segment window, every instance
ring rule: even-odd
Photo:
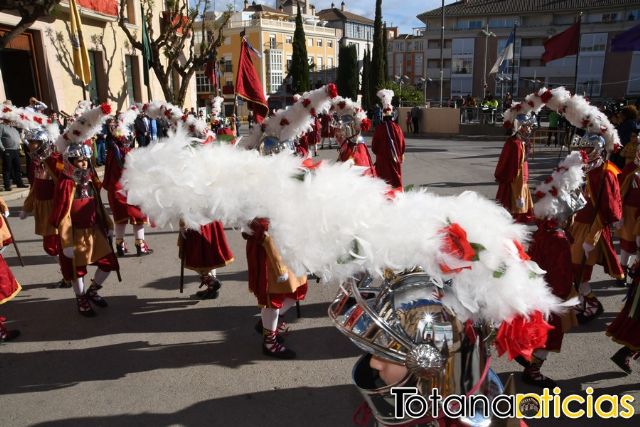
[[[614,13],[604,13],[602,16],[602,22],[614,22],[618,20],[618,13]]]
[[[197,93],[211,93],[212,91],[212,87],[208,78],[203,72],[197,72],[196,75],[196,89]]]
[[[403,60],[403,54],[401,53],[396,53],[394,62],[395,66],[394,73],[395,75],[402,76],[403,74],[402,66]]]
[[[633,21],[640,20],[640,9],[638,10],[630,11],[627,17],[628,22],[629,21]]]
[[[230,73],[234,72],[233,71],[233,64],[231,60],[231,58],[225,58],[221,60],[222,63],[220,68],[221,72]]]
[[[317,47],[322,47],[323,45],[323,40],[321,39],[317,39],[316,43]]]
[[[440,67],[440,59],[429,59],[427,63],[428,68],[435,68],[439,69]],[[451,68],[451,64],[452,60],[450,59],[444,59],[444,69]]]
[[[498,18],[493,18],[489,19],[489,27],[492,28],[510,28],[514,26],[515,20],[513,17],[496,17]]]
[[[267,93],[273,93],[277,92],[281,85],[283,80],[282,50],[277,49],[273,49],[269,51],[268,62],[268,84]]]
[[[334,61],[333,57],[329,57],[328,60],[328,68],[331,69],[334,67],[333,59]]]
[[[406,50],[404,51],[409,52],[411,52],[413,49],[413,43],[411,42],[406,42]]]
[[[333,42],[332,40],[328,40],[327,43],[327,47],[332,48],[333,46]]]
[[[321,57],[317,57],[316,62],[318,71],[323,69],[323,58]]]
[[[428,40],[428,49],[439,49],[440,47],[440,39],[431,39],[433,40]],[[450,39],[445,39],[445,44],[444,49],[448,49],[452,47],[452,40]]]
[[[307,45],[310,47],[314,46],[313,45],[313,38],[309,38],[307,41]]]
[[[470,77],[452,77],[451,82],[451,98],[455,97],[464,96],[470,95],[472,91],[472,87],[473,79]]]
[[[423,42],[421,41],[416,41],[415,44],[415,51],[422,52],[423,50]]]
[[[124,10],[124,19],[127,23],[135,25],[136,23],[135,7],[134,0],[126,0],[126,6]]]
[[[127,94],[129,105],[133,105],[134,103],[142,100],[140,96],[139,90],[140,82],[139,76],[138,57],[130,55],[125,55],[125,68],[126,74]]]
[[[102,61],[102,53],[97,51],[90,50],[88,53],[90,62],[91,81],[89,84],[89,96],[91,101],[95,104],[99,104],[102,98],[102,94],[104,82],[103,78],[104,74],[104,65]]]
[[[473,70],[473,58],[471,57],[469,58],[452,58],[452,74],[472,74]]]
[[[583,53],[598,52],[603,52],[606,50],[607,42],[607,33],[592,33],[590,34],[582,34],[580,44],[580,48],[581,56]]]
[[[286,36],[285,41],[286,44],[292,44],[292,36]]]
[[[424,75],[423,66],[423,55],[421,54],[416,54],[414,57],[415,62],[414,63],[414,74],[417,75]]]
[[[452,55],[473,55],[474,51],[474,47],[475,39],[471,38],[459,38],[457,39],[453,39]]]
[[[275,49],[277,46],[276,42],[276,38],[275,34],[270,34],[269,39],[269,48],[271,49]]]
[[[287,56],[286,65],[286,71],[289,71],[291,69],[292,57],[293,56],[289,55]]]

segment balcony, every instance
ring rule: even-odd
[[[236,21],[231,21],[227,24],[227,28],[248,28],[253,27],[260,28],[265,30],[270,29],[280,30],[282,32],[289,32],[293,33],[295,29],[295,23],[290,21],[285,21],[269,19],[254,18],[250,20]],[[305,34],[313,36],[323,35],[322,36],[341,38],[342,34],[341,30],[333,28],[314,25],[303,24]]]
[[[521,58],[541,58],[541,57],[544,52],[544,46],[523,46],[521,49]]]

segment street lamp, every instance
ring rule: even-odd
[[[402,76],[394,75],[394,77],[395,81],[399,84],[400,90],[398,97],[399,106],[402,107],[402,86],[405,81],[409,82],[410,80],[408,76],[404,75]]]
[[[481,35],[485,35],[485,48],[484,57],[483,80],[483,92],[487,91],[487,82],[486,77],[487,71],[488,49],[488,41],[490,37],[496,37],[495,33],[489,31],[489,26],[487,22],[486,29],[481,30]]]

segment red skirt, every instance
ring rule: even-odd
[[[114,222],[118,224],[127,223],[140,225],[147,223],[147,218],[137,206],[127,204],[127,197],[119,190],[117,191],[108,191],[108,201],[114,218]]]
[[[20,292],[21,288],[19,284],[16,280],[9,267],[1,254],[0,257],[0,305],[12,299]]]
[[[227,243],[226,236],[222,224],[216,221],[200,227],[199,232],[194,230],[187,230],[183,248],[185,257],[185,268],[199,272],[207,272],[213,269],[225,266],[231,263],[234,259],[233,254]]]
[[[614,341],[627,347],[634,351],[640,351],[640,287],[636,281],[632,293],[628,297],[622,310],[607,329],[606,334],[611,337]]]

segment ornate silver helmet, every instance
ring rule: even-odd
[[[515,119],[513,130],[526,136],[530,134],[532,129],[537,126],[537,122],[534,117],[528,114],[518,114]]]
[[[588,157],[588,163],[587,170],[597,166],[605,151],[605,141],[604,137],[598,134],[586,134],[582,137],[576,136],[573,140],[571,146],[572,150],[576,149],[584,151]]]
[[[281,141],[277,138],[272,136],[265,135],[261,140],[259,147],[259,152],[263,155],[272,155],[277,154],[281,152],[287,152],[292,154],[295,150],[294,144],[292,140]]]
[[[502,385],[494,374],[489,375],[487,341],[491,334],[491,328],[484,324],[462,324],[451,311],[442,304],[441,299],[445,293],[448,285],[442,288],[426,273],[414,272],[377,283],[368,276],[358,281],[353,280],[343,284],[328,311],[336,327],[359,347],[368,353],[357,362],[353,370],[353,381],[379,422],[386,425],[403,424],[411,419],[397,419],[391,387],[416,387],[422,396],[427,396],[436,388],[443,398],[451,394],[480,394],[494,396],[502,392]],[[370,364],[372,356],[405,367],[406,373],[402,379],[393,384],[387,384]],[[487,424],[490,420],[483,418],[482,423],[478,420],[462,420],[472,425]]]
[[[66,162],[72,163],[74,159],[83,158],[90,159],[92,156],[92,149],[88,145],[84,144],[73,143],[68,146],[63,154],[63,157]]]
[[[343,140],[352,141],[360,134],[360,130],[357,128],[355,119],[351,114],[346,114],[339,117],[336,124],[336,137]]]
[[[556,217],[561,224],[574,214],[579,211],[587,205],[587,202],[581,191],[574,191],[572,192],[561,192],[558,196],[559,204],[559,208]]]
[[[45,131],[41,129],[34,129],[26,131],[25,138],[29,143],[37,144],[37,146],[35,149],[30,147],[29,156],[33,159],[37,161],[43,161],[50,156],[53,151],[53,144],[49,137],[49,134]]]

